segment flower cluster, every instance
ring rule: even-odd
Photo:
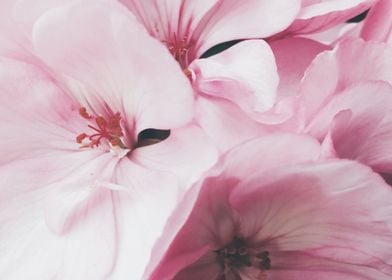
[[[0,0],[0,279],[121,280],[391,280],[392,274],[392,1],[387,0]],[[367,15],[363,20],[349,21],[359,15]]]

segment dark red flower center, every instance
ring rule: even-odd
[[[240,280],[242,279],[240,275],[239,270],[248,267],[252,267],[258,269],[261,273],[271,268],[271,263],[268,251],[258,251],[252,248],[248,247],[244,239],[238,237],[234,237],[232,241],[224,247],[215,251],[217,260],[221,267],[221,272],[216,280]]]

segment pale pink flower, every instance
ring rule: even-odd
[[[336,160],[324,162],[299,163],[317,158],[317,144],[304,136],[286,135],[271,135],[245,144],[228,153],[221,166],[196,185],[171,220],[156,248],[156,253],[163,258],[159,261],[152,259],[158,265],[150,275],[150,280],[222,280],[269,280],[331,279],[342,280],[373,279],[386,280],[392,278],[392,240],[391,229],[388,225],[391,217],[391,206],[392,192],[382,179],[365,166],[350,161]],[[296,159],[296,153],[302,155]]]
[[[0,124],[1,128],[0,169],[1,190],[0,203],[0,278],[5,279],[133,279],[140,279],[149,256],[152,244],[159,235],[168,216],[181,197],[189,182],[195,179],[216,160],[216,150],[212,148],[201,130],[192,122],[194,97],[192,90],[180,67],[163,46],[151,38],[139,24],[111,2],[96,2],[72,4],[48,11],[38,18],[32,29],[32,46],[35,53],[49,68],[42,68],[43,63],[34,66],[31,61],[21,61],[3,57],[0,62]]]
[[[300,93],[304,104],[305,120],[305,132],[310,134],[324,143],[326,156],[334,156],[357,160],[372,167],[375,171],[386,174],[387,181],[392,173],[392,159],[390,155],[392,131],[392,48],[384,44],[373,42],[365,42],[359,39],[350,39],[341,43],[332,51],[326,52],[318,56],[307,70],[304,79],[301,84]]]

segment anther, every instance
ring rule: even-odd
[[[124,136],[122,130],[120,122],[121,122],[121,116],[119,112],[115,114],[107,120],[102,116],[93,116],[88,113],[85,107],[81,107],[79,110],[79,114],[84,118],[90,121],[95,121],[95,125],[91,123],[86,126],[95,132],[94,134],[80,133],[76,138],[76,142],[82,145],[83,148],[88,147],[92,148],[100,146],[102,140],[105,139],[113,146],[118,146],[124,149],[126,148],[121,139],[122,136]],[[87,139],[91,142],[83,144],[83,141]]]

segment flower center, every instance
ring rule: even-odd
[[[191,57],[190,59],[192,49],[194,44],[190,41],[189,42],[188,37],[178,38],[176,34],[173,34],[173,35],[170,41],[163,41],[172,55],[179,63],[182,68],[183,69],[187,69],[191,61]]]
[[[111,146],[115,147],[119,147],[122,149],[127,149],[123,143],[122,138],[124,135],[121,126],[121,116],[119,112],[113,114],[108,118],[105,119],[103,116],[98,116],[90,115],[84,106],[79,109],[79,114],[85,119],[89,121],[88,127],[92,132],[88,134],[84,133],[79,134],[76,138],[76,142],[83,145],[80,147],[87,147],[91,148],[98,147],[102,142],[106,140]]]
[[[167,139],[170,135],[170,130],[148,129],[141,131],[136,140],[128,139],[128,147],[124,143],[124,138],[125,136],[121,124],[122,120],[120,112],[113,113],[108,107],[109,117],[98,116],[89,114],[84,106],[79,109],[79,115],[89,122],[87,126],[91,132],[89,133],[81,133],[76,138],[77,143],[81,144],[81,148],[95,148],[99,146],[103,143],[110,144],[111,150],[123,156],[127,154],[130,151],[134,149],[156,144]]]
[[[250,268],[252,267],[257,269],[261,273],[271,268],[271,262],[269,258],[269,251],[258,251],[252,248],[249,248],[246,243],[243,239],[235,236],[231,243],[222,248],[215,251],[217,260],[221,267],[221,272],[216,280],[240,280],[242,279],[240,275],[239,270],[247,267]]]

